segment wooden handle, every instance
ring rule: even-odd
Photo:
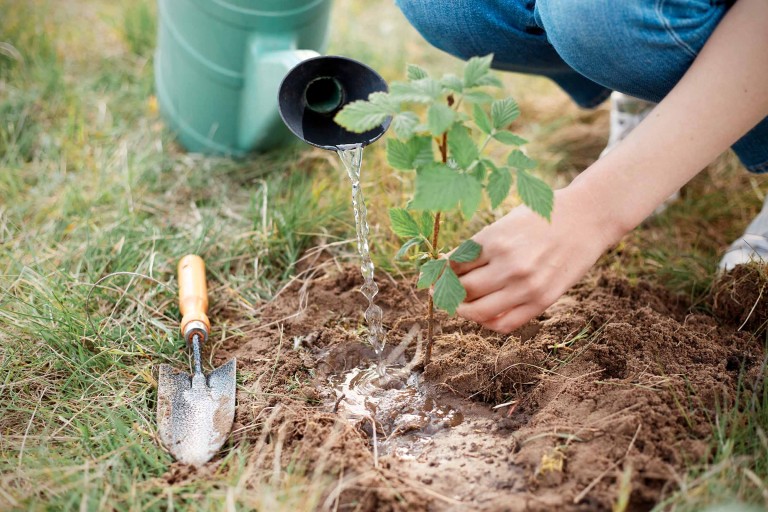
[[[195,321],[202,322],[205,327],[205,338],[210,331],[210,322],[207,316],[208,305],[207,288],[204,260],[196,255],[187,255],[180,260],[178,266],[179,296],[179,308],[183,317],[180,325],[182,334],[186,336],[186,329],[189,323]]]

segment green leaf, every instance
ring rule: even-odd
[[[485,92],[476,90],[474,91],[469,91],[465,92],[461,97],[469,103],[490,103],[493,101],[493,97],[489,94]]]
[[[446,311],[451,315],[455,314],[456,309],[463,301],[466,297],[466,292],[455,273],[450,267],[446,267],[442,274],[435,284],[433,296],[434,303],[438,308]]]
[[[413,210],[446,211],[458,206],[460,201],[467,201],[467,208],[471,207],[475,199],[476,191],[481,189],[481,185],[472,176],[459,173],[442,163],[436,163],[417,169],[414,197],[410,205]]]
[[[493,87],[502,88],[503,87],[503,83],[498,77],[491,73],[489,73],[478,80],[477,85],[480,86],[489,86]]]
[[[419,66],[414,64],[407,64],[407,76],[408,80],[417,80],[429,77],[428,72]]]
[[[491,172],[486,190],[491,203],[491,207],[495,209],[500,205],[509,194],[512,183],[512,177],[508,168],[504,167],[499,169],[494,166]]]
[[[424,78],[411,82],[393,82],[390,86],[389,95],[398,102],[405,102],[429,104],[436,100],[442,93],[442,88],[438,82],[430,78]]]
[[[473,114],[474,122],[483,133],[488,134],[492,133],[492,127],[489,119],[487,115],[480,105],[475,104],[473,107]]]
[[[445,74],[440,81],[441,86],[445,89],[455,92],[461,93],[463,90],[463,83],[460,78],[453,74]]]
[[[433,234],[434,226],[434,217],[432,213],[428,211],[423,211],[419,220],[419,226],[420,232],[427,240],[431,240]]]
[[[466,240],[461,244],[450,254],[449,259],[452,261],[461,263],[470,262],[476,260],[480,254],[483,246],[472,240]]]
[[[403,141],[391,138],[387,139],[386,152],[388,162],[393,168],[401,170],[410,170],[433,161],[431,142],[430,137],[414,137],[407,141]]]
[[[471,218],[477,210],[480,204],[482,197],[482,185],[480,182],[470,175],[462,175],[465,180],[463,194],[461,200],[461,209],[462,213],[467,220]]]
[[[423,265],[421,266],[419,279],[417,283],[417,288],[420,289],[428,288],[434,284],[448,264],[448,260],[442,258],[428,261]]]
[[[411,247],[416,246],[424,241],[424,240],[421,236],[412,238],[405,242],[402,246],[398,251],[395,257],[396,260],[402,260],[406,255],[408,251]]]
[[[473,57],[468,60],[464,69],[464,77],[463,75],[464,88],[477,87],[475,86],[482,85],[478,82],[489,73],[490,68],[493,57],[493,53],[482,57]]]
[[[418,237],[420,234],[419,227],[416,222],[407,210],[399,208],[392,208],[389,211],[392,231],[398,236],[402,238],[407,238]]]
[[[518,117],[520,113],[517,103],[511,98],[508,98],[494,101],[491,106],[491,116],[492,124],[495,129],[503,129]]]
[[[473,167],[469,174],[475,178],[478,182],[483,183],[487,174],[486,170],[488,166],[483,162],[487,162],[485,160],[481,160]]]
[[[446,105],[440,104],[432,104],[429,108],[427,116],[427,122],[428,130],[435,136],[439,136],[448,130],[455,120],[455,111]]]
[[[512,133],[508,131],[501,131],[494,133],[493,138],[500,142],[504,144],[517,146],[522,145],[528,142],[527,140]]]
[[[466,127],[461,124],[455,124],[448,134],[447,141],[450,154],[461,168],[466,169],[479,157],[479,152]]]
[[[525,170],[532,169],[536,167],[536,162],[531,159],[520,150],[513,150],[508,157],[508,164],[513,168]]]
[[[413,162],[414,168],[418,168],[430,164],[434,162],[434,157],[432,143],[432,138],[429,136],[419,136],[412,139],[408,144],[413,144],[414,156]]]
[[[517,191],[523,202],[532,210],[548,220],[551,220],[551,212],[553,207],[554,197],[552,189],[542,180],[534,176],[523,169],[519,169],[517,173]]]
[[[414,112],[401,112],[394,116],[391,125],[397,137],[404,139],[409,139],[413,136],[419,123],[419,118]]]
[[[350,131],[358,133],[362,133],[379,126],[390,116],[398,113],[400,107],[397,101],[392,100],[387,93],[377,92],[370,95],[368,101],[360,100],[347,104],[334,118],[335,122]]]

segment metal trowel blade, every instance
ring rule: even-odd
[[[231,430],[235,411],[236,361],[233,359],[209,374],[198,373],[191,375],[163,363],[159,369],[157,415],[159,438],[163,444],[178,461],[199,467],[211,459],[225,442]]]

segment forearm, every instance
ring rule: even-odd
[[[619,146],[580,175],[569,187],[569,192],[588,202],[597,217],[596,221],[606,227],[606,244],[612,244],[647,217],[657,205],[682,186],[768,114],[768,0],[739,0],[730,10],[714,32],[691,67],[677,85],[641,124]]]

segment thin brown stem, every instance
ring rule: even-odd
[[[427,341],[424,362],[424,366],[428,365],[431,359],[431,355],[433,343],[434,325],[434,302],[431,293],[428,300],[427,337]],[[441,212],[437,212],[435,215],[432,238],[432,243],[433,251],[432,258],[435,259],[439,258],[439,253],[438,246],[441,216]]]

